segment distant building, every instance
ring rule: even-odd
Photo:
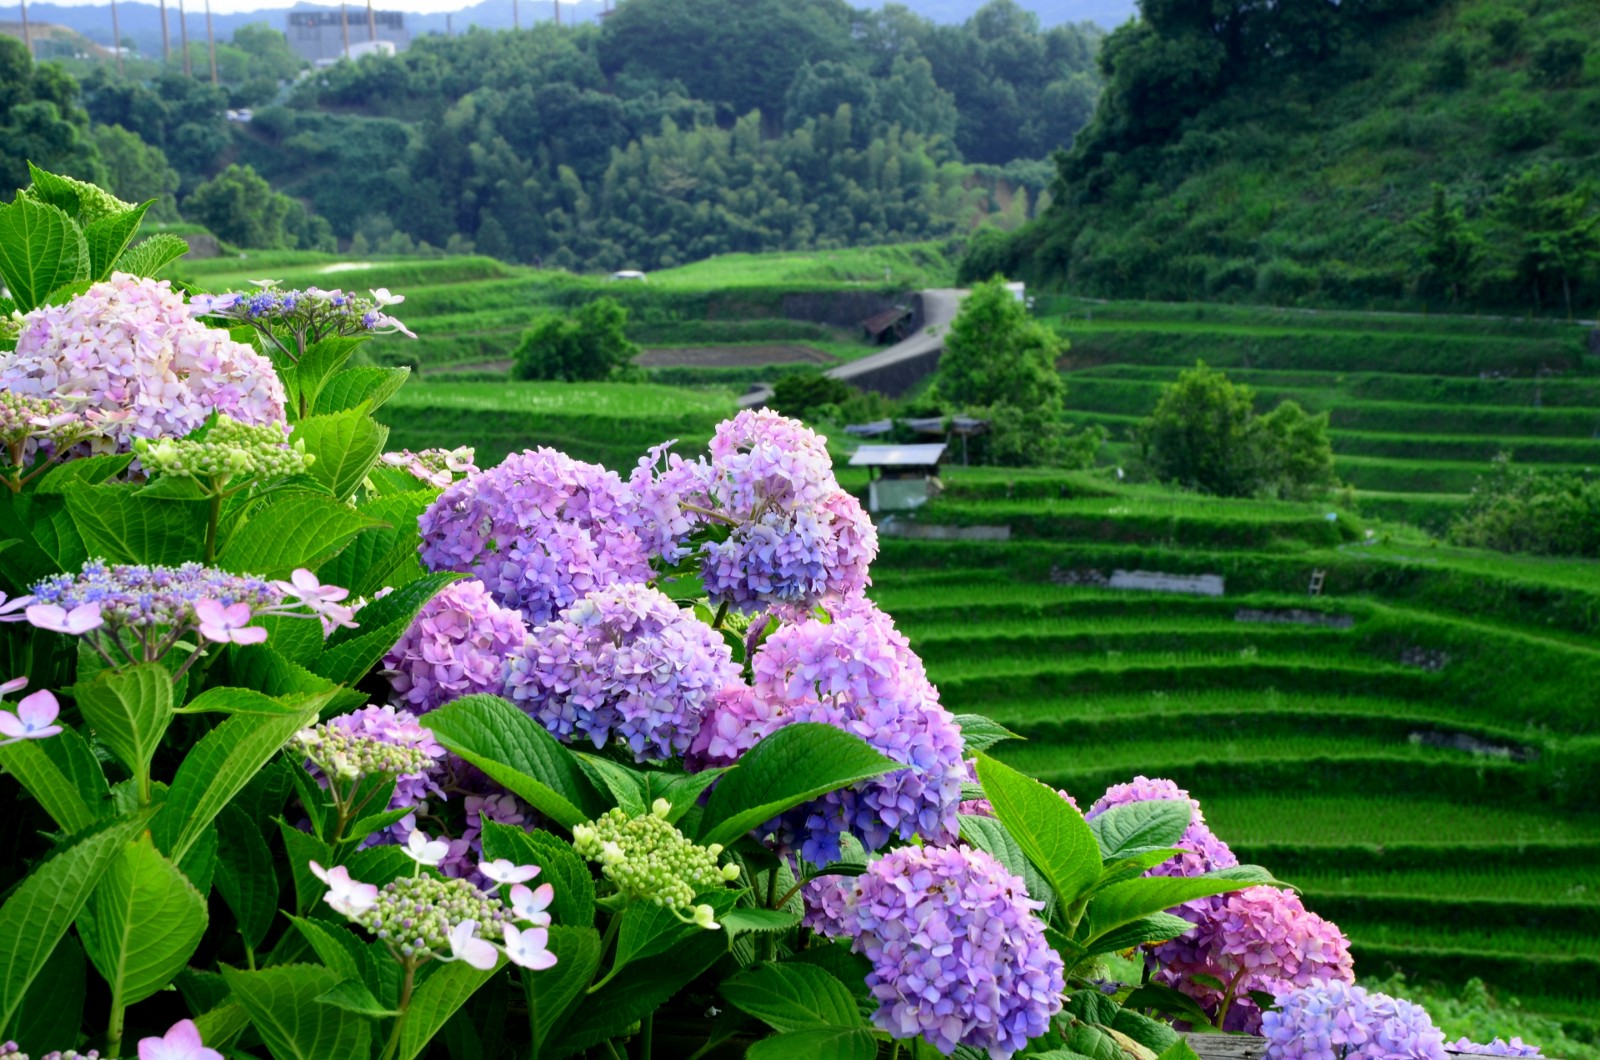
[[[300,56],[317,65],[328,65],[345,56],[348,43],[348,54],[353,60],[372,52],[394,54],[409,47],[410,37],[402,11],[375,11],[372,18],[377,39],[370,38],[366,7],[351,4],[343,10],[296,10],[288,13],[286,35],[290,45]]]

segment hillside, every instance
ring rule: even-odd
[[[1109,38],[1100,57],[1109,82],[1093,121],[1060,162],[1053,209],[1014,239],[987,243],[968,263],[969,276],[1005,270],[1096,296],[1391,308],[1459,304],[1564,313],[1592,316],[1600,294],[1593,176],[1600,155],[1600,7],[1590,3],[1409,0],[1403,3],[1347,5],[1307,21],[1224,3],[1214,21],[1199,20],[1193,3],[1162,4],[1155,18],[1122,28]],[[1411,222],[1431,211],[1435,183],[1445,191],[1431,236],[1441,253],[1427,261]]]

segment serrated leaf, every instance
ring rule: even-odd
[[[408,560],[414,565],[420,542],[417,519],[437,495],[429,491],[416,490],[405,493],[382,496],[359,505],[357,509],[367,516],[387,524],[364,531],[336,556],[319,568],[318,576],[326,584],[337,585],[349,589],[352,596],[369,597],[391,583],[391,575]]]
[[[138,776],[147,776],[150,764],[173,715],[173,691],[170,672],[158,663],[145,663],[114,672],[104,672],[90,684],[74,686],[74,697],[85,718],[101,741]]]
[[[994,745],[1007,740],[1022,739],[1018,734],[1012,732],[985,715],[973,714],[957,714],[953,717],[961,732],[966,755],[974,755],[985,751]]]
[[[307,454],[316,457],[308,470],[313,477],[327,486],[336,498],[346,499],[359,487],[381,455],[390,429],[372,419],[366,407],[362,405],[335,413],[304,418],[294,425],[291,442],[304,442]]]
[[[746,969],[723,982],[720,988],[725,1000],[782,1033],[818,1027],[849,1028],[863,1024],[854,998],[843,983],[822,968],[803,964],[768,964]]]
[[[1180,1039],[1159,1054],[1158,1060],[1202,1060],[1191,1046],[1185,1041]]]
[[[338,983],[328,991],[316,998],[316,1003],[330,1005],[363,1016],[375,1019],[396,1017],[400,1013],[396,1010],[385,1008],[373,995],[366,985],[358,979],[352,978]]]
[[[1070,908],[1098,881],[1102,864],[1096,839],[1082,815],[1052,789],[987,756],[979,756],[977,772],[995,814],[1054,891],[1059,902]]]
[[[64,934],[85,907],[94,889],[128,841],[147,824],[151,811],[145,811],[102,824],[80,835],[37,865],[0,906],[0,1027],[11,1027],[25,996]]]
[[[106,216],[88,225],[84,231],[89,256],[88,279],[96,282],[109,278],[116,262],[137,232],[145,213],[155,201],[151,200],[126,211]]]
[[[0,746],[0,767],[22,785],[68,835],[77,833],[93,824],[103,813],[109,790],[101,766],[83,736],[74,729],[68,728],[49,740],[26,740]]]
[[[167,265],[188,253],[189,245],[183,238],[170,233],[155,233],[128,249],[118,258],[114,266],[114,271],[125,272],[137,277],[154,277]]]
[[[223,974],[234,997],[241,1003],[275,1060],[324,1060],[369,1056],[371,1025],[365,1018],[332,1006],[315,1003],[338,983],[328,969],[314,965],[286,965],[247,973],[224,966]]]
[[[314,406],[320,393],[330,376],[339,371],[354,352],[365,340],[367,336],[333,336],[313,343],[307,347],[293,368],[294,389],[298,392],[300,407],[309,410]]]
[[[233,535],[219,558],[218,565],[230,571],[277,578],[287,577],[296,568],[316,569],[321,563],[335,554],[355,535],[368,528],[381,525],[379,521],[331,498],[316,494],[298,493],[278,494],[251,516]]]
[[[140,563],[174,565],[203,559],[208,515],[207,503],[166,500],[142,497],[136,484],[97,485],[75,485],[65,489],[66,509],[89,552],[113,563]]]
[[[399,367],[355,366],[346,368],[328,379],[322,388],[313,407],[313,412],[320,415],[338,412],[365,404],[369,413],[379,408],[393,396],[408,379],[410,368]]]
[[[755,744],[723,778],[713,791],[700,824],[700,844],[727,844],[784,812],[821,795],[904,766],[877,753],[861,739],[836,728],[815,722],[787,725]]]
[[[576,758],[537,722],[505,700],[489,695],[471,695],[453,701],[419,719],[445,748],[457,754],[567,829],[600,816],[610,805],[590,784]]]
[[[519,864],[534,864],[541,867],[540,881],[553,884],[554,896],[550,911],[554,924],[572,927],[591,927],[595,917],[595,890],[593,878],[586,864],[567,842],[546,831],[525,832],[518,828],[487,820],[483,825],[482,842],[485,855],[491,859],[504,858]]]
[[[689,810],[696,806],[701,795],[731,767],[718,767],[691,774],[677,774],[654,772],[644,774],[646,782],[645,801],[652,806],[657,798],[666,798],[670,807],[665,819],[670,823],[677,824]]]
[[[452,1015],[506,963],[501,955],[495,969],[479,970],[463,962],[454,962],[437,966],[416,989],[413,995],[408,1017],[401,1033],[398,1054],[399,1060],[413,1060],[425,1050],[430,1042]]]
[[[870,1060],[877,1056],[877,1040],[870,1031],[863,1027],[828,1027],[824,1028],[809,1028],[762,1039],[752,1044],[746,1054],[747,1060]]]
[[[272,856],[260,831],[243,810],[231,805],[224,807],[217,819],[220,833],[219,863],[216,881],[217,890],[233,914],[245,944],[253,950],[260,946],[276,916],[279,896],[279,884]]]
[[[1148,1009],[1183,1020],[1201,1033],[1213,1029],[1210,1015],[1191,997],[1169,986],[1152,982],[1133,990],[1125,1000],[1125,1007],[1131,1010]]]
[[[574,756],[596,787],[609,793],[616,805],[631,818],[647,813],[648,804],[645,798],[645,779],[638,773],[612,760],[574,750]]]
[[[524,973],[521,977],[528,1008],[535,1055],[541,1055],[542,1047],[559,1031],[583,992],[596,976],[601,956],[601,941],[599,933],[591,927],[570,927],[557,924],[549,929],[547,946],[557,957],[556,965],[542,972]]]
[[[1193,818],[1192,806],[1185,800],[1150,799],[1111,807],[1099,814],[1089,825],[1097,840],[1104,860],[1110,861],[1157,849],[1173,848],[1183,836]]]
[[[44,302],[45,297],[55,288],[87,278],[89,265],[88,247],[80,227],[59,207],[19,195],[12,203],[0,207],[0,275],[19,311],[28,312]]]
[[[29,161],[28,165],[30,184],[23,194],[28,198],[57,207],[70,217],[78,218],[82,204],[79,188],[73,181],[40,168]]]
[[[80,931],[90,960],[111,987],[112,995],[132,1005],[154,995],[178,973],[198,946],[209,924],[206,901],[177,866],[156,850],[147,834],[125,845],[94,892],[85,917],[79,918]]]
[[[717,918],[731,939],[747,933],[774,933],[786,931],[798,926],[802,918],[799,912],[786,909],[771,909],[748,907],[733,908]]]
[[[172,858],[181,859],[203,830],[208,827],[222,809],[278,751],[296,731],[313,722],[329,694],[302,698],[300,713],[278,716],[232,715],[201,739],[186,755],[173,780],[164,805],[154,824],[155,844]]]

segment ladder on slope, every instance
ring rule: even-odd
[[[1309,595],[1319,598],[1322,594],[1326,576],[1326,570],[1318,569],[1312,573],[1308,589]]]

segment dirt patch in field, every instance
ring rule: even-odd
[[[646,348],[633,362],[643,367],[739,367],[802,363],[831,364],[836,360],[825,352],[808,346],[785,344],[654,348]]]

